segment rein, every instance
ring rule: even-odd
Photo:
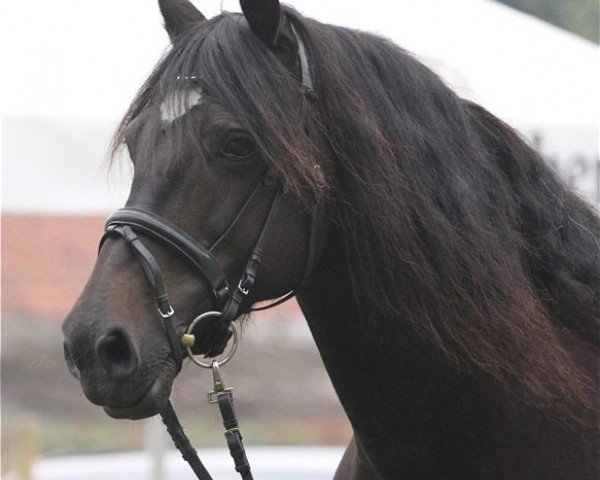
[[[223,422],[225,438],[237,471],[244,480],[254,480],[245,451],[233,402],[232,389],[225,387],[220,370],[234,355],[238,342],[238,334],[232,322],[238,317],[243,303],[253,288],[264,254],[264,247],[271,231],[283,200],[288,191],[285,181],[277,181],[269,169],[254,189],[232,222],[221,236],[210,248],[206,248],[185,231],[161,217],[142,209],[129,207],[118,210],[108,217],[99,250],[109,237],[117,235],[124,239],[139,261],[153,293],[158,312],[162,318],[178,372],[186,355],[198,366],[213,370],[213,390],[207,394],[209,403],[218,405]],[[214,310],[200,314],[190,323],[185,334],[179,335],[175,328],[175,312],[164,284],[161,268],[153,255],[140,236],[151,238],[179,254],[195,269],[211,293]],[[255,245],[247,261],[236,287],[232,290],[223,271],[212,254],[220,244],[225,241],[245,214],[253,209],[263,191],[272,191],[272,201]],[[212,480],[186,435],[170,401],[160,413],[164,424],[174,443],[199,480]],[[231,349],[224,359],[220,361],[213,359],[210,364],[204,363],[194,356],[192,349],[196,343],[194,328],[205,321],[209,326],[207,338],[203,339],[202,346],[209,346],[204,356],[213,357],[223,351],[232,336],[233,342]],[[290,27],[297,41],[302,81],[302,94],[308,98],[316,98],[305,46],[295,27]],[[313,269],[316,259],[316,234],[319,212],[318,200],[311,211],[307,258],[300,286],[304,284]],[[281,298],[265,306],[251,309],[257,311],[274,307],[293,297],[296,290],[292,290]]]

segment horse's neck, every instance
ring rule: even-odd
[[[432,344],[420,338],[406,319],[378,318],[376,326],[359,316],[355,294],[350,284],[341,245],[331,245],[298,298],[329,375],[356,434],[345,462],[345,469],[336,479],[423,478],[454,479],[472,478],[551,479],[592,478],[593,457],[583,445],[579,434],[550,421],[538,411],[517,402],[487,377],[464,367],[454,368]]]
[[[299,296],[299,301],[330,377],[354,430],[357,444],[367,458],[379,467],[392,461],[394,465],[409,464],[415,448],[428,450],[434,445],[415,445],[425,438],[430,438],[427,431],[439,428],[453,388],[458,387],[453,380],[451,370],[438,353],[427,343],[418,337],[412,329],[403,326],[400,319],[379,318],[376,326],[359,317],[355,295],[349,283],[340,248],[332,248],[326,257]]]

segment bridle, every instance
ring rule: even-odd
[[[206,248],[185,231],[161,217],[140,208],[129,207],[120,209],[111,214],[107,220],[104,234],[100,242],[100,250],[108,238],[117,235],[124,239],[137,258],[150,285],[158,311],[165,327],[178,372],[187,353],[196,364],[213,369],[214,391],[209,394],[209,402],[218,404],[222,416],[228,446],[237,470],[244,480],[252,480],[252,476],[242,441],[234,408],[231,390],[224,387],[218,366],[226,362],[213,360],[211,364],[204,364],[193,357],[191,349],[195,342],[193,327],[200,322],[208,321],[208,327],[203,331],[210,337],[203,343],[210,346],[205,355],[212,357],[222,352],[231,336],[234,336],[234,350],[237,340],[237,333],[232,323],[239,315],[243,304],[254,286],[265,251],[265,245],[273,228],[282,202],[288,192],[285,181],[277,179],[272,171],[268,170],[250,194],[244,204],[219,239],[211,247]],[[213,310],[199,315],[189,326],[186,334],[180,336],[175,328],[175,311],[165,287],[162,271],[154,256],[139,235],[152,239],[183,257],[199,275],[211,293]],[[253,249],[247,260],[237,285],[232,289],[229,284],[225,273],[216,260],[214,254],[218,246],[223,243],[236,231],[236,227],[256,206],[265,192],[271,192],[272,201]],[[212,480],[190,443],[169,400],[161,415],[175,444],[200,480]],[[313,270],[316,259],[316,241],[319,218],[319,202],[316,198],[311,211],[306,263],[299,286],[303,285]],[[302,94],[309,98],[316,98],[305,45],[292,24],[291,29],[297,41],[301,75]],[[293,290],[268,305],[251,310],[263,310],[280,304],[294,296]]]
[[[180,255],[199,275],[211,293],[212,311],[217,313],[211,316],[212,324],[209,332],[215,338],[207,342],[212,347],[207,353],[210,357],[219,353],[228,339],[228,327],[238,316],[243,302],[252,290],[263,258],[264,246],[271,232],[281,204],[287,191],[284,183],[277,182],[271,173],[267,172],[253,190],[240,210],[222,235],[210,248],[206,248],[185,231],[161,217],[142,209],[130,207],[118,210],[109,216],[106,223],[104,236],[101,241],[100,249],[108,237],[118,235],[125,239],[139,261],[150,285],[158,312],[163,320],[171,346],[173,356],[179,369],[186,355],[181,347],[181,336],[175,331],[175,311],[165,287],[160,266],[140,235],[154,240]],[[239,223],[252,211],[266,193],[271,193],[273,199],[257,240],[235,288],[231,288],[223,271],[216,260],[213,252],[235,232]],[[308,261],[305,268],[305,275],[309,274],[313,267]]]

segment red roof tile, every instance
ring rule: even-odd
[[[92,270],[96,255],[97,243],[101,234],[105,217],[84,217],[24,216],[2,215],[2,311],[26,314],[42,320],[59,321],[70,309],[83,288]]]
[[[97,248],[105,220],[105,216],[30,216],[2,215],[2,312],[24,315],[32,318],[49,322],[60,322],[73,305],[84,286],[92,270],[96,258]],[[261,317],[281,316],[283,310],[288,318],[300,316],[296,302],[292,301],[287,303],[276,312],[264,312]]]

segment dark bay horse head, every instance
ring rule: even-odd
[[[135,99],[117,134],[117,143],[125,143],[134,166],[134,176],[127,207],[129,214],[142,212],[183,231],[203,248],[214,268],[222,271],[231,294],[261,236],[262,263],[253,290],[243,298],[234,317],[247,313],[254,302],[275,298],[297,287],[307,268],[312,221],[309,210],[325,187],[320,167],[324,160],[313,138],[309,137],[311,106],[302,83],[303,73],[299,53],[301,39],[278,2],[241,2],[245,14],[223,14],[209,21],[187,0],[164,0],[159,3],[173,47]],[[105,236],[91,279],[63,325],[65,356],[71,372],[79,379],[89,400],[103,407],[112,417],[139,418],[154,415],[164,406],[180,365],[173,355],[147,276],[148,262],[158,264],[171,305],[177,314],[172,320],[178,338],[193,318],[203,312],[218,309],[211,286],[181,253],[150,236],[142,234],[143,247],[132,249],[124,232]],[[224,347],[211,341],[207,332],[198,331],[195,353],[216,354]],[[154,260],[139,260],[148,251]]]
[[[513,129],[478,105],[458,97],[439,77],[404,50],[380,37],[307,19],[271,0],[242,1],[243,15],[226,13],[207,21],[187,0],[163,0],[160,5],[173,46],[140,91],[116,136],[116,144],[127,144],[135,172],[127,209],[111,216],[93,275],[64,325],[66,360],[90,400],[100,405],[113,417],[140,418],[158,413],[166,403],[180,364],[178,338],[198,314],[217,309],[229,321],[249,311],[253,303],[295,291],[330,377],[353,427],[356,447],[345,460],[350,472],[363,465],[369,473],[337,478],[403,478],[409,471],[419,478],[488,478],[505,468],[498,478],[597,478],[580,474],[594,463],[587,445],[597,438],[597,360],[600,318],[600,220],[596,212],[566,187],[542,159]],[[204,325],[195,332],[194,352],[211,356],[221,351],[227,332],[219,322]],[[246,278],[257,280],[250,290]]]

